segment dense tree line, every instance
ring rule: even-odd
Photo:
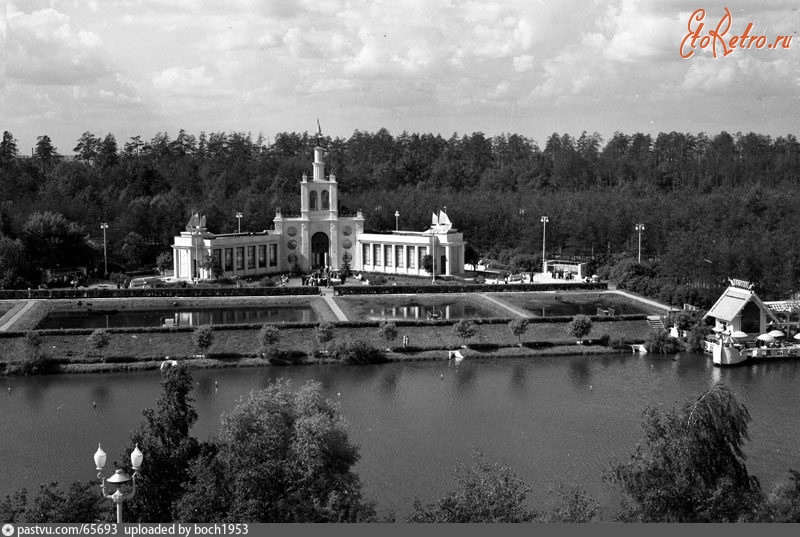
[[[443,207],[479,255],[508,259],[527,255],[527,265],[538,264],[542,238],[541,215],[548,215],[547,256],[578,257],[611,267],[618,259],[637,256],[638,238],[634,225],[643,222],[643,255],[662,285],[719,286],[726,276],[754,281],[765,298],[783,297],[797,290],[800,277],[799,199],[791,194],[800,180],[800,145],[793,135],[777,138],[751,133],[629,135],[617,132],[608,140],[585,132],[578,136],[552,134],[540,148],[533,140],[516,134],[488,137],[479,132],[469,135],[391,134],[383,128],[375,133],[357,131],[349,138],[316,137],[307,133],[280,133],[270,140],[247,133],[159,133],[149,141],[137,136],[118,143],[113,134],[84,133],[64,158],[46,134],[39,137],[31,156],[20,156],[14,136],[6,131],[0,144],[0,259],[5,287],[36,278],[37,269],[53,262],[54,253],[27,242],[24,231],[30,220],[47,214],[60,215],[90,239],[91,251],[81,264],[97,267],[102,258],[100,222],[108,222],[109,253],[114,267],[132,269],[142,265],[153,266],[157,255],[169,249],[173,236],[183,228],[192,210],[203,211],[213,232],[235,231],[237,212],[243,212],[242,227],[247,230],[268,230],[277,207],[285,214],[299,213],[299,179],[310,171],[314,145],[326,146],[327,173],[334,173],[341,186],[340,212],[347,215],[363,209],[368,229],[393,229],[396,210],[403,229],[425,229],[432,212]],[[57,256],[61,266],[74,262]]]
[[[155,409],[146,409],[141,427],[130,436],[145,455],[136,495],[125,503],[125,522],[360,522],[395,521],[395,515],[378,518],[375,501],[364,498],[359,477],[352,469],[359,458],[358,448],[350,442],[345,424],[334,405],[323,397],[320,383],[308,382],[295,391],[287,381],[277,381],[239,401],[236,407],[222,418],[219,434],[202,443],[189,434],[197,418],[191,395],[193,381],[184,364],[166,369],[162,379],[163,390]],[[476,452],[472,466],[459,462],[453,475],[454,487],[431,505],[416,500],[406,522],[588,522],[604,520],[651,522],[800,522],[800,473],[790,470],[790,480],[765,494],[758,479],[747,472],[744,450],[751,418],[747,410],[723,384],[716,384],[704,393],[672,408],[648,407],[643,415],[644,438],[627,460],[613,461],[604,478],[623,493],[623,503],[616,512],[604,514],[595,500],[580,486],[562,486],[547,505],[533,506],[529,498],[533,488],[521,480],[512,469],[489,461],[485,455]],[[44,484],[31,499],[24,489],[0,499],[0,520],[18,523],[111,521],[111,503],[98,494],[98,482],[74,483],[64,491],[55,483]],[[129,460],[129,450],[121,460]]]

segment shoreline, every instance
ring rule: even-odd
[[[204,351],[206,358],[195,358],[201,354],[194,344],[191,326],[107,329],[108,342],[104,349],[93,349],[87,340],[90,329],[35,329],[50,311],[126,311],[183,308],[304,307],[312,310],[314,323],[271,324],[279,329],[280,337],[276,347],[293,355],[290,362],[299,364],[338,363],[330,358],[319,358],[322,345],[315,339],[315,324],[330,321],[334,326],[334,341],[362,340],[375,349],[398,348],[400,341],[407,340],[409,349],[386,353],[386,361],[413,361],[443,359],[448,350],[461,349],[464,342],[453,331],[452,324],[411,319],[398,321],[397,339],[387,343],[374,323],[367,321],[374,307],[384,308],[453,304],[457,307],[472,307],[490,317],[486,323],[477,318],[478,333],[467,341],[466,354],[489,357],[589,354],[628,352],[627,344],[643,342],[650,330],[645,318],[598,317],[584,345],[577,345],[568,332],[566,318],[557,316],[549,319],[532,315],[531,301],[550,307],[560,306],[566,296],[576,303],[593,302],[603,296],[621,296],[610,291],[592,292],[577,291],[573,293],[511,293],[500,296],[490,293],[455,293],[446,297],[423,295],[383,295],[379,297],[337,297],[333,299],[351,321],[339,322],[324,297],[214,297],[170,298],[21,301],[13,305],[6,315],[26,304],[32,304],[11,330],[0,334],[0,376],[22,374],[25,360],[24,333],[32,329],[40,334],[44,366],[38,370],[43,374],[143,370],[157,368],[164,360],[179,357],[194,367],[236,367],[269,365],[257,357],[261,350],[257,340],[260,324],[213,326],[213,344]],[[509,329],[508,322],[523,315],[530,320],[521,345]],[[636,298],[624,296],[620,302],[636,302]]]
[[[192,355],[180,357],[176,356],[150,360],[138,360],[122,362],[86,362],[59,364],[55,366],[56,370],[50,371],[42,375],[82,374],[149,371],[155,369],[159,369],[165,360],[175,360],[186,365],[191,369],[203,369],[310,366],[317,365],[358,365],[345,363],[331,358],[307,357],[302,361],[289,364],[270,364],[265,358],[243,355],[237,357],[215,358],[213,353],[208,357],[197,357]],[[631,354],[623,349],[593,344],[579,345],[575,344],[541,343],[539,345],[549,345],[544,348],[533,348],[524,346],[502,347],[489,351],[482,351],[468,347],[459,349],[466,360],[483,359],[528,358],[583,355],[588,356],[623,354]],[[375,364],[447,360],[447,352],[455,349],[432,349],[414,352],[383,351],[386,361]],[[11,371],[6,370],[5,376],[23,376]]]

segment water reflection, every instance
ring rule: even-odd
[[[591,378],[590,366],[588,361],[570,361],[568,369],[568,376],[573,385],[577,387],[584,387],[589,385]]]
[[[492,316],[488,310],[470,303],[463,303],[432,305],[423,305],[411,303],[402,305],[382,308],[378,307],[369,308],[366,314],[368,319],[380,319],[384,318],[414,320],[425,320],[429,318],[453,319],[474,318],[487,318]]]
[[[398,388],[401,371],[396,369],[391,369],[382,376],[378,384],[378,391],[384,399],[390,400],[395,397]]]
[[[647,313],[643,309],[632,304],[623,303],[599,297],[587,302],[572,302],[557,296],[550,298],[544,297],[533,298],[520,305],[526,310],[536,316],[548,317],[553,316],[572,316],[577,314],[592,315],[626,315]]]
[[[316,317],[312,309],[306,305],[296,307],[238,308],[149,310],[131,311],[104,311],[50,312],[37,328],[42,329],[75,328],[105,328],[159,326],[185,326],[268,323],[293,322],[314,322]]]
[[[109,402],[110,395],[110,391],[108,387],[105,383],[98,383],[93,385],[89,392],[90,398],[89,403],[95,405],[99,405],[104,404]]]
[[[471,391],[475,384],[476,374],[475,368],[468,363],[463,362],[459,364],[454,364],[451,366],[454,371],[455,386],[460,395],[469,391]]]
[[[524,394],[526,390],[526,369],[523,365],[518,363],[513,366],[510,379],[511,380],[510,385],[513,393],[518,396]]]

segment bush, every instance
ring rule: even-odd
[[[51,364],[41,348],[42,342],[41,336],[35,332],[27,332],[23,339],[23,348],[22,359],[20,363],[20,372],[25,375],[33,375],[45,373],[49,370]]]
[[[668,332],[665,329],[651,332],[645,344],[645,349],[650,353],[672,354],[684,351],[682,343],[678,339],[670,337]]]
[[[109,335],[105,329],[98,328],[92,331],[92,333],[85,339],[90,348],[98,352],[102,359],[103,349],[109,345]]]
[[[259,284],[264,287],[275,287],[276,283],[272,278],[268,276],[260,280]]]
[[[624,348],[627,344],[625,339],[617,336],[608,338],[607,346],[614,348]]]
[[[489,284],[480,285],[476,283],[461,283],[449,285],[433,285],[427,284],[387,286],[375,285],[376,280],[372,279],[373,285],[367,286],[339,286],[335,288],[335,294],[340,295],[388,294],[427,294],[485,292],[509,292],[579,290],[607,290],[607,283],[564,283],[542,284],[489,285]],[[306,289],[301,287],[292,289]]]
[[[686,342],[685,341],[686,350],[693,352],[702,352],[704,349],[704,343],[706,335],[710,333],[710,329],[706,326],[699,324],[697,324],[690,329],[688,335]]]
[[[398,334],[397,328],[395,323],[391,321],[381,321],[379,327],[379,331],[383,339],[385,339],[388,345],[390,346],[392,341],[396,339]]]
[[[212,346],[214,337],[212,327],[208,325],[204,325],[196,328],[193,334],[193,343],[201,354],[205,354],[208,349]]]
[[[382,363],[387,361],[383,353],[373,347],[365,341],[360,339],[339,342],[332,347],[331,354],[333,358],[344,363],[351,364],[371,364]]]
[[[317,342],[323,346],[323,354],[327,353],[327,343],[333,340],[334,336],[334,327],[332,323],[320,323],[315,329],[315,335]]]
[[[259,331],[257,338],[259,352],[264,355],[271,351],[276,345],[279,342],[280,336],[279,330],[274,326],[268,324],[264,324]]]
[[[269,364],[278,366],[287,365],[295,365],[304,363],[306,360],[306,355],[302,351],[292,350],[282,350],[275,347],[269,347],[264,354],[264,355]]]

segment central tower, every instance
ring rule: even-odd
[[[314,150],[313,172],[312,181],[308,180],[307,174],[302,175],[301,188],[301,217],[305,219],[321,220],[334,220],[338,218],[338,198],[337,194],[338,186],[335,175],[331,174],[326,180],[324,173],[324,163],[323,159],[324,151],[323,147],[317,146]]]

